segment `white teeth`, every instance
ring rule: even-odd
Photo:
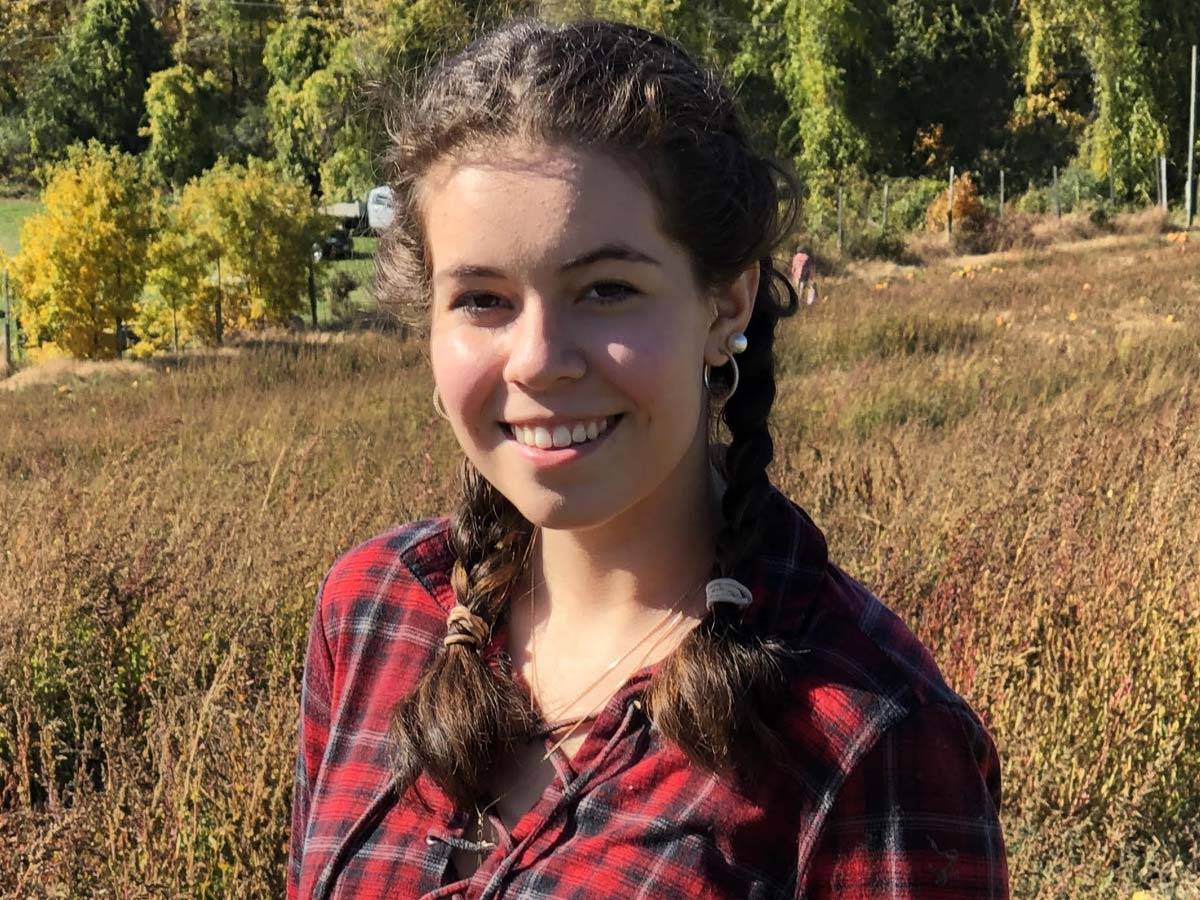
[[[552,430],[541,426],[533,426],[511,425],[513,437],[520,443],[529,446],[534,446],[541,449],[562,448],[592,440],[605,433],[609,428],[609,419],[599,419],[584,423],[577,423],[572,426],[563,425],[555,426]]]

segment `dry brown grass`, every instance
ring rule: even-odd
[[[1137,886],[1180,898],[1200,893],[1200,717],[1194,700],[1200,687],[1200,523],[1200,250],[1156,239],[1136,245],[892,269],[824,281],[825,301],[784,326],[775,480],[825,527],[835,559],[897,607],[934,649],[952,683],[985,713],[1002,752],[1014,896],[1125,896]],[[0,794],[0,892],[13,896],[276,896],[281,893],[302,644],[318,579],[339,551],[396,522],[446,510],[456,450],[429,408],[429,378],[418,347],[367,334],[329,345],[273,344],[138,375],[79,382],[61,395],[53,384],[0,395]]]

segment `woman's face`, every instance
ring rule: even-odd
[[[653,200],[640,179],[608,156],[579,149],[517,144],[434,167],[422,183],[422,205],[432,280],[431,353],[434,378],[459,443],[474,466],[533,523],[548,528],[581,529],[613,522],[647,503],[680,503],[706,479],[702,365],[724,363],[723,340],[747,320],[716,313],[732,308],[727,298],[705,294],[695,280],[687,253],[660,230]]]

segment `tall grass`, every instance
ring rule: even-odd
[[[1017,896],[1122,896],[1138,887],[1181,898],[1200,892],[1200,718],[1194,701],[1200,686],[1200,429],[1200,293],[1196,251],[1148,238],[1142,247],[1005,261],[1003,271],[933,267],[899,277],[827,280],[824,301],[783,326],[775,480],[827,530],[834,559],[875,588],[933,648],[949,679],[986,717],[1004,758],[1006,828]],[[303,641],[318,580],[338,552],[394,523],[447,510],[457,450],[431,410],[423,348],[377,335],[318,345],[267,344],[235,354],[198,357],[143,373],[0,394],[0,748],[0,890],[12,896],[272,896],[281,893]]]

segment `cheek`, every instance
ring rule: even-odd
[[[615,369],[628,373],[628,379],[643,391],[663,391],[669,385],[678,390],[694,383],[699,386],[704,362],[704,334],[698,330],[695,322],[674,320],[662,322],[650,318],[634,327],[625,329],[620,336],[608,342],[605,349],[606,355]]]
[[[493,359],[486,349],[469,340],[464,332],[451,329],[435,329],[431,336],[430,353],[433,376],[443,403],[453,419],[470,421],[472,415],[484,406],[491,386],[500,368],[499,362]]]

